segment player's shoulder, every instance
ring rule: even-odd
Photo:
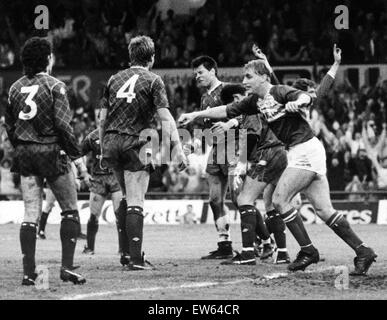
[[[278,84],[280,85],[274,85],[270,90],[270,94],[275,97],[273,98],[279,99],[281,100],[286,98],[289,95],[287,94],[291,94],[299,92],[299,90],[295,88],[288,85]]]
[[[13,91],[18,89],[24,86],[25,86],[26,80],[27,82],[27,77],[25,76],[23,76],[11,84],[10,89],[9,87],[9,91],[10,95]]]
[[[66,93],[66,84],[57,78],[46,73],[42,73],[44,74],[38,74],[36,77],[37,84],[41,86],[47,86],[51,93],[54,89],[55,90],[59,91],[62,95]]]

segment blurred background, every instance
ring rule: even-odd
[[[190,69],[191,59],[204,53],[215,58],[220,68],[220,79],[226,81],[241,81],[241,65],[254,58],[250,49],[255,42],[265,53],[282,83],[291,84],[297,77],[309,77],[318,83],[333,62],[332,47],[335,42],[343,51],[342,66],[329,96],[319,101],[311,111],[312,125],[318,138],[322,140],[327,150],[328,175],[333,198],[370,201],[387,196],[387,151],[386,128],[387,77],[387,0],[354,1],[292,0],[140,0],[83,0],[77,1],[67,0],[45,1],[0,0],[0,118],[4,115],[9,87],[21,74],[20,49],[26,39],[33,35],[46,36],[53,42],[56,61],[53,74],[68,85],[70,102],[74,115],[73,125],[77,140],[82,141],[86,134],[95,128],[99,101],[103,86],[110,75],[128,66],[127,46],[131,38],[140,34],[150,35],[156,43],[155,72],[161,75],[165,83],[172,112],[176,119],[181,113],[199,109],[201,92],[197,88]],[[207,151],[198,140],[192,142],[195,148],[190,167],[182,172],[169,165],[157,167],[151,178],[150,191],[161,197],[194,193],[200,197],[208,191],[205,169]],[[12,150],[2,125],[0,131],[0,194],[7,199],[20,198],[19,178],[9,171],[12,164]],[[40,3],[48,6],[50,14],[49,30],[36,30],[34,9]],[[334,26],[336,5],[346,5],[349,10],[349,30],[336,30]],[[88,192],[87,187],[83,186],[81,192]]]

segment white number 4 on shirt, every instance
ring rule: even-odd
[[[131,103],[132,101],[136,96],[136,95],[134,92],[134,88],[139,76],[138,74],[134,74],[130,79],[126,81],[122,87],[117,91],[117,93],[116,97],[119,98],[125,98],[127,99],[127,103]]]

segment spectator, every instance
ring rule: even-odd
[[[15,59],[15,55],[14,53],[9,46],[9,44],[8,43],[2,44],[0,42],[0,68],[5,69],[11,67],[14,63]]]

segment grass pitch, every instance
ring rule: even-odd
[[[373,247],[378,255],[377,262],[373,264],[367,277],[349,277],[348,288],[346,289],[345,266],[352,270],[354,253],[325,225],[308,225],[307,228],[314,243],[326,260],[308,268],[306,272],[287,273],[286,265],[273,265],[271,260],[264,262],[257,260],[257,266],[222,266],[219,261],[200,260],[200,257],[216,247],[217,238],[214,225],[192,225],[166,226],[146,225],[144,232],[144,250],[148,259],[156,266],[157,270],[151,271],[125,271],[119,263],[117,236],[115,225],[101,225],[96,239],[96,255],[90,256],[81,254],[85,241],[79,240],[77,244],[75,261],[75,265],[81,265],[79,272],[86,277],[88,283],[79,287],[59,280],[60,254],[59,225],[47,225],[47,240],[37,240],[37,249],[36,260],[37,264],[47,266],[49,271],[49,289],[45,290],[21,286],[22,274],[21,254],[19,240],[19,225],[0,225],[0,299],[162,299],[222,300],[236,299],[387,299],[387,226],[369,225],[355,225],[354,228],[365,242]],[[242,248],[239,225],[233,225],[231,230],[234,249]],[[287,232],[289,252],[293,260],[297,252],[297,246],[291,235]],[[83,224],[82,229],[87,230]]]

